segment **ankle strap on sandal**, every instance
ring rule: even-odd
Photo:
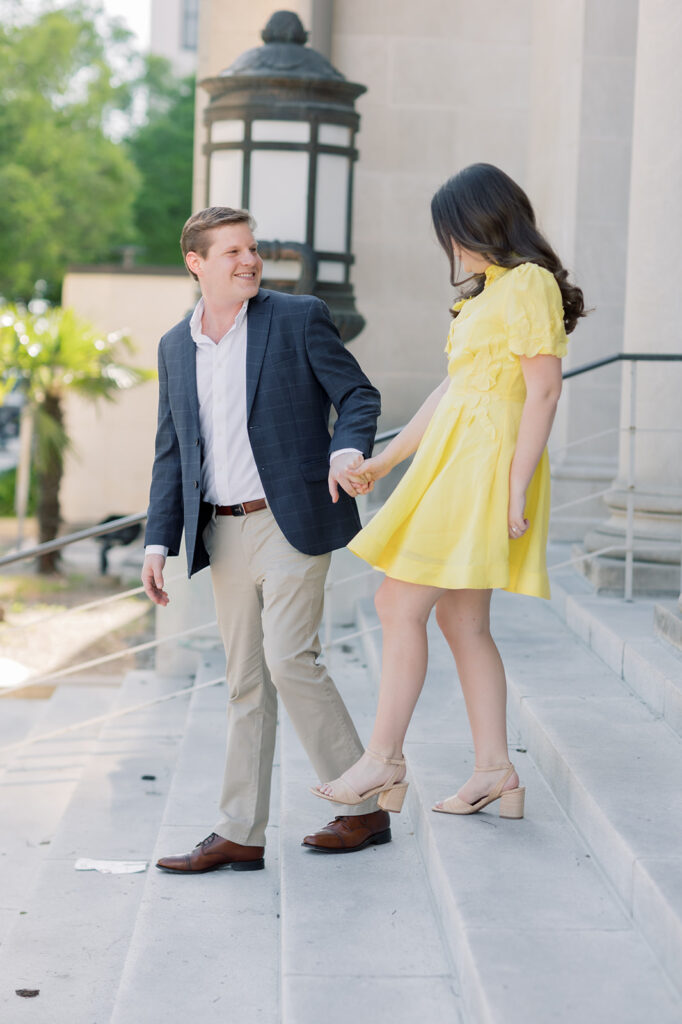
[[[401,767],[405,764],[405,758],[401,757],[397,759],[385,757],[366,747],[366,753],[376,761],[389,765],[393,765]]]
[[[473,766],[475,771],[484,772],[497,771],[505,769],[513,768],[512,762],[506,762],[506,763],[485,767],[481,767],[477,765]]]

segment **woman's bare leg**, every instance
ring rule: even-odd
[[[428,654],[426,627],[429,615],[434,605],[445,591],[439,588],[403,582],[387,577],[380,586],[374,601],[382,624],[383,648],[380,689],[376,720],[368,746],[373,751],[385,757],[400,757],[406,732],[425,679]],[[364,755],[344,773],[343,778],[354,791],[361,794],[385,781],[394,770]],[[323,784],[320,790],[332,796],[332,788]]]
[[[475,749],[475,765],[485,767],[505,763],[509,761],[506,722],[506,707],[507,689],[503,663],[490,632],[490,590],[449,590],[442,595],[436,605],[437,622],[454,655],[465,701]],[[505,772],[475,772],[459,790],[458,795],[468,803],[473,803],[489,793]],[[520,783],[515,772],[505,785],[505,789],[515,788]]]

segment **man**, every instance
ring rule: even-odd
[[[188,854],[160,858],[157,867],[190,874],[227,866],[239,871],[263,868],[279,693],[320,780],[336,777],[360,756],[363,749],[341,697],[318,656],[324,585],[332,550],[346,544],[360,526],[347,467],[372,450],[380,398],[340,340],[324,303],[315,298],[260,290],[262,263],[252,231],[254,224],[249,212],[216,206],[192,215],[182,231],[181,245],[187,268],[199,283],[202,295],[193,313],[166,334],[159,345],[159,413],[142,576],[147,595],[159,606],[169,603],[162,578],[166,554],[177,555],[184,526],[189,575],[210,564],[218,619],[227,657],[228,711],[227,749],[219,819],[213,832]],[[322,831],[305,837],[305,846],[323,852],[347,852],[390,841],[389,818],[372,800],[346,809]],[[332,438],[327,425],[331,404],[338,412]]]

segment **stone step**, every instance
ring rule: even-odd
[[[77,858],[147,860],[157,835],[189,703],[187,696],[114,720],[103,726],[95,749],[84,770],[44,857],[33,889],[0,952],[0,1018],[7,1021],[24,1020],[37,1024],[91,1024],[108,1022],[145,880],[145,874],[106,874],[73,870]],[[128,674],[115,700],[115,707],[127,707],[171,692],[191,682],[187,677],[159,677],[151,672],[138,671]],[[40,989],[37,998],[18,999],[15,989]]]
[[[394,842],[343,856],[318,854],[301,848],[302,837],[334,818],[335,806],[315,798],[307,789],[317,781],[289,719],[283,713],[280,727],[282,734],[282,802],[281,825],[282,896],[282,1024],[343,1024],[350,1019],[357,1024],[411,1024],[418,1020],[462,1022],[459,986],[435,907],[409,814],[392,815]],[[351,642],[329,652],[329,666],[363,738],[367,738],[375,707],[375,684],[361,658],[360,644]]]
[[[0,700],[0,748],[13,743],[21,741],[37,723],[45,713],[48,701],[9,697]],[[5,755],[0,750],[0,771],[10,754]]]
[[[451,794],[472,770],[474,760],[469,727],[452,657],[434,622],[429,625],[429,674],[408,735],[406,751],[410,767],[409,805],[443,925],[462,984],[466,1020],[505,1024],[539,1020],[600,1024],[610,1018],[633,1024],[680,1020],[682,1001],[670,982],[670,957],[662,955],[676,940],[679,902],[664,895],[659,879],[670,881],[675,864],[676,825],[665,841],[657,888],[651,870],[641,891],[667,908],[664,924],[652,938],[653,913],[635,909],[623,889],[621,876],[629,856],[631,875],[641,871],[636,837],[653,827],[652,846],[656,846],[680,801],[668,779],[675,779],[679,742],[625,687],[622,681],[575,637],[545,603],[496,592],[493,609],[493,631],[508,669],[511,751],[528,795],[524,821],[500,820],[496,807],[468,818],[431,813],[432,803]],[[619,719],[625,713],[647,717],[659,740],[668,742],[660,757],[651,754],[650,740],[629,729],[627,738],[636,748],[627,774],[621,764],[623,731]],[[657,825],[641,797],[648,771],[648,790],[661,790],[666,819]],[[365,634],[366,655],[375,675],[380,665],[380,632]],[[359,605],[359,627],[368,629],[378,623],[370,602]],[[643,776],[627,809],[626,790],[633,777],[632,763]],[[640,808],[633,823],[632,808]]]
[[[110,1024],[181,1024],[202,1019],[279,1024],[280,902],[278,805],[279,769],[274,769],[272,823],[268,831],[265,871],[242,873],[225,870],[189,877],[170,874],[150,866],[140,901],[139,911]],[[152,857],[152,864],[163,854],[188,851],[211,832],[216,816],[224,759],[226,688],[224,684],[193,693],[172,785]],[[205,653],[195,681],[198,685],[224,672],[224,656]]]
[[[621,598],[595,594],[593,588],[581,577],[569,571],[552,574],[552,607],[569,628],[644,701],[655,715],[663,717],[672,730],[682,737],[682,654],[655,632],[656,599],[639,598],[633,602],[626,602]]]
[[[6,936],[25,906],[40,866],[83,770],[95,747],[100,727],[95,725],[51,739],[31,743],[2,755],[4,766],[0,772],[0,855],[2,859],[2,890],[0,912],[0,945],[4,944]],[[114,698],[114,690],[66,685],[58,688],[49,700],[5,700],[1,708],[1,745],[19,743],[105,713]]]

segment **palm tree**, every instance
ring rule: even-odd
[[[120,361],[120,353],[134,351],[130,338],[121,331],[104,336],[70,309],[51,307],[41,301],[33,301],[28,308],[11,304],[0,308],[0,405],[10,391],[17,389],[23,394],[26,411],[32,416],[34,436],[33,457],[37,481],[39,537],[41,544],[57,537],[60,524],[59,494],[65,453],[73,446],[64,426],[64,400],[70,391],[91,400],[114,400],[119,391],[136,385],[153,376],[153,372],[133,367]],[[39,557],[39,572],[46,573],[57,571],[59,557],[57,552]]]

